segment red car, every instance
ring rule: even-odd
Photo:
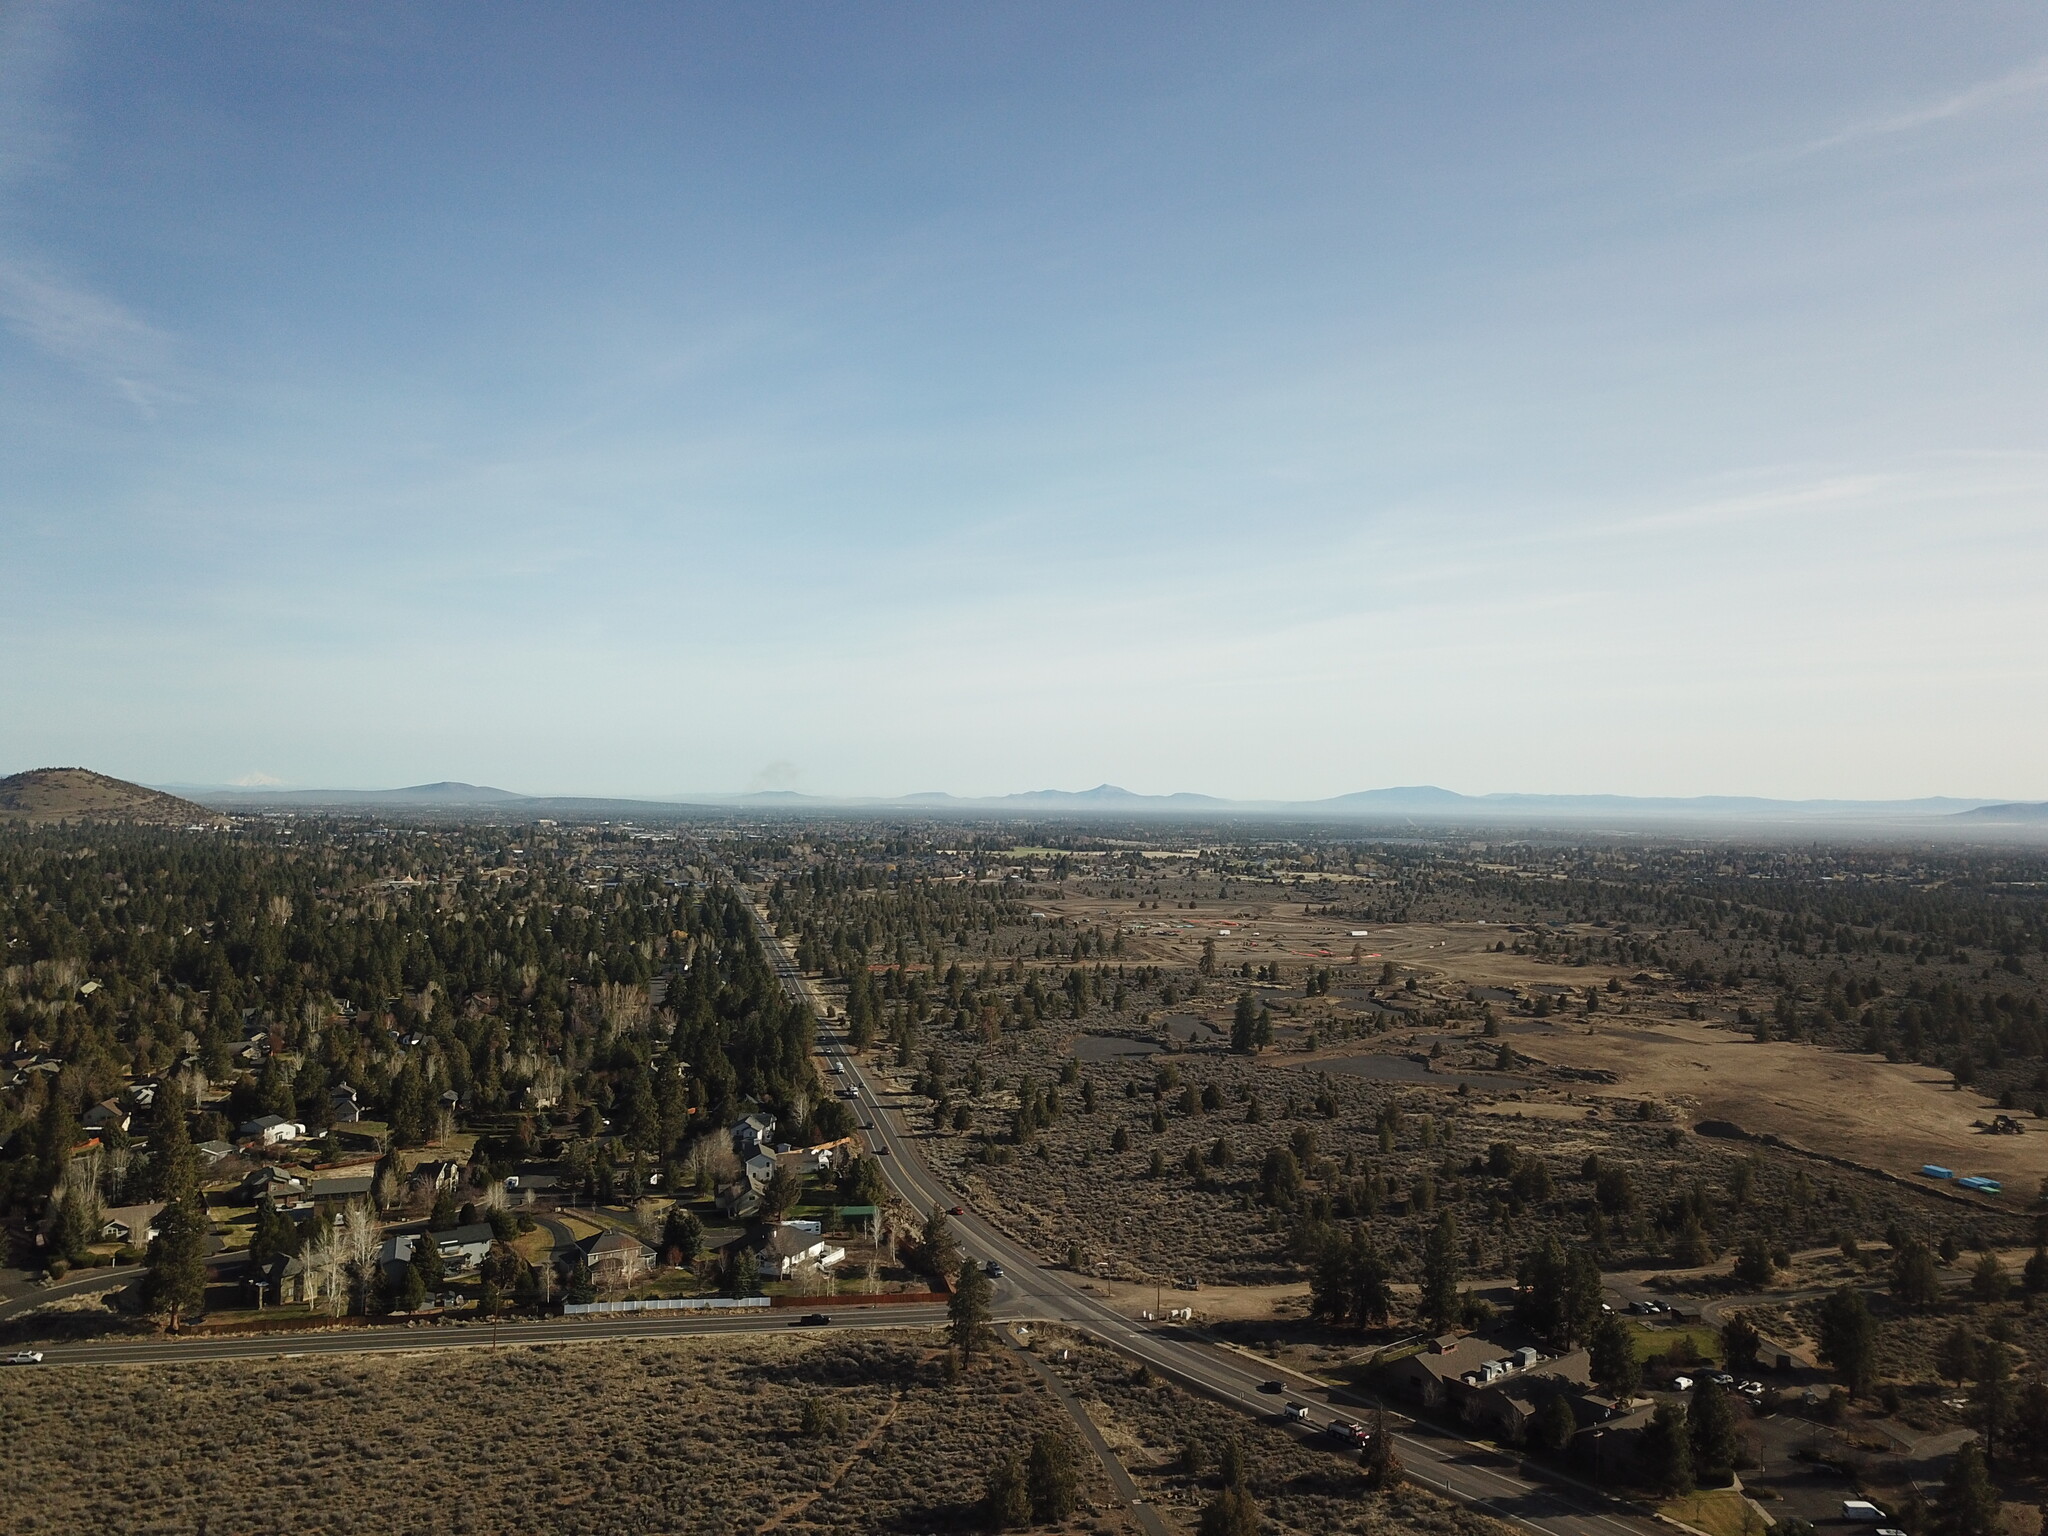
[[[955,1205],[949,1209],[949,1215],[957,1217],[966,1215],[965,1207]]]

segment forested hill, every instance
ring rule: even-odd
[[[83,820],[177,827],[226,826],[225,816],[185,799],[79,767],[35,769],[0,779],[0,821],[39,823]]]
[[[217,1136],[241,1119],[270,1111],[323,1129],[335,1089],[355,1088],[365,1118],[387,1123],[400,1146],[434,1133],[451,1089],[465,1123],[505,1125],[527,1110],[549,1123],[604,1120],[632,1149],[660,1162],[680,1158],[693,1128],[721,1124],[745,1101],[772,1107],[791,1126],[843,1106],[821,1095],[809,1057],[814,1020],[778,990],[740,898],[725,888],[693,888],[665,870],[625,868],[603,838],[552,829],[429,832],[301,823],[297,829],[199,837],[153,830],[95,827],[0,828],[0,1034],[55,1070],[22,1072],[0,1095],[0,1138],[20,1179],[86,1108],[141,1079],[180,1077],[214,1107],[192,1129]]]

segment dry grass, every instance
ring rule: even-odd
[[[373,1357],[93,1370],[15,1371],[0,1377],[0,1505],[15,1536],[89,1529],[128,1533],[428,1533],[857,1532],[974,1529],[989,1466],[1046,1425],[1072,1426],[1056,1403],[1015,1361],[998,1358],[950,1386],[925,1338],[895,1337],[676,1340]],[[1095,1462],[1082,1458],[1087,1500],[1072,1529],[1132,1530]],[[821,1393],[847,1411],[844,1435],[813,1440],[799,1433],[805,1399]]]

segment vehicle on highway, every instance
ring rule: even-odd
[[[1289,1402],[1282,1411],[1285,1419],[1297,1422],[1307,1422],[1310,1418],[1310,1411],[1306,1405],[1295,1402]]]
[[[10,1365],[31,1365],[43,1363],[44,1358],[43,1352],[35,1350],[22,1350],[10,1354],[5,1357],[4,1363]]]
[[[998,1262],[990,1260],[984,1264],[984,1273],[987,1278],[994,1279],[1002,1278],[1005,1272],[1003,1266]]]
[[[955,1205],[949,1208],[948,1214],[955,1217],[965,1216],[966,1212],[964,1206],[959,1205]]]
[[[1330,1437],[1354,1446],[1362,1446],[1370,1440],[1371,1434],[1367,1428],[1355,1421],[1343,1420],[1333,1420],[1326,1426],[1325,1431]]]
[[[1259,1383],[1257,1390],[1261,1393],[1270,1395],[1279,1394],[1284,1391],[1284,1383],[1275,1379],[1269,1379]]]
[[[822,1326],[829,1325],[832,1320],[829,1314],[819,1312],[807,1314],[795,1322],[792,1326]]]

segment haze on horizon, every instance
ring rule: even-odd
[[[2048,13],[2036,6],[1348,7],[567,7],[0,3],[0,772],[71,762],[150,783],[393,786],[451,777],[534,793],[649,795],[772,787],[851,796],[1086,787],[1302,800],[1391,784],[1578,794],[2048,798],[2048,156]]]

